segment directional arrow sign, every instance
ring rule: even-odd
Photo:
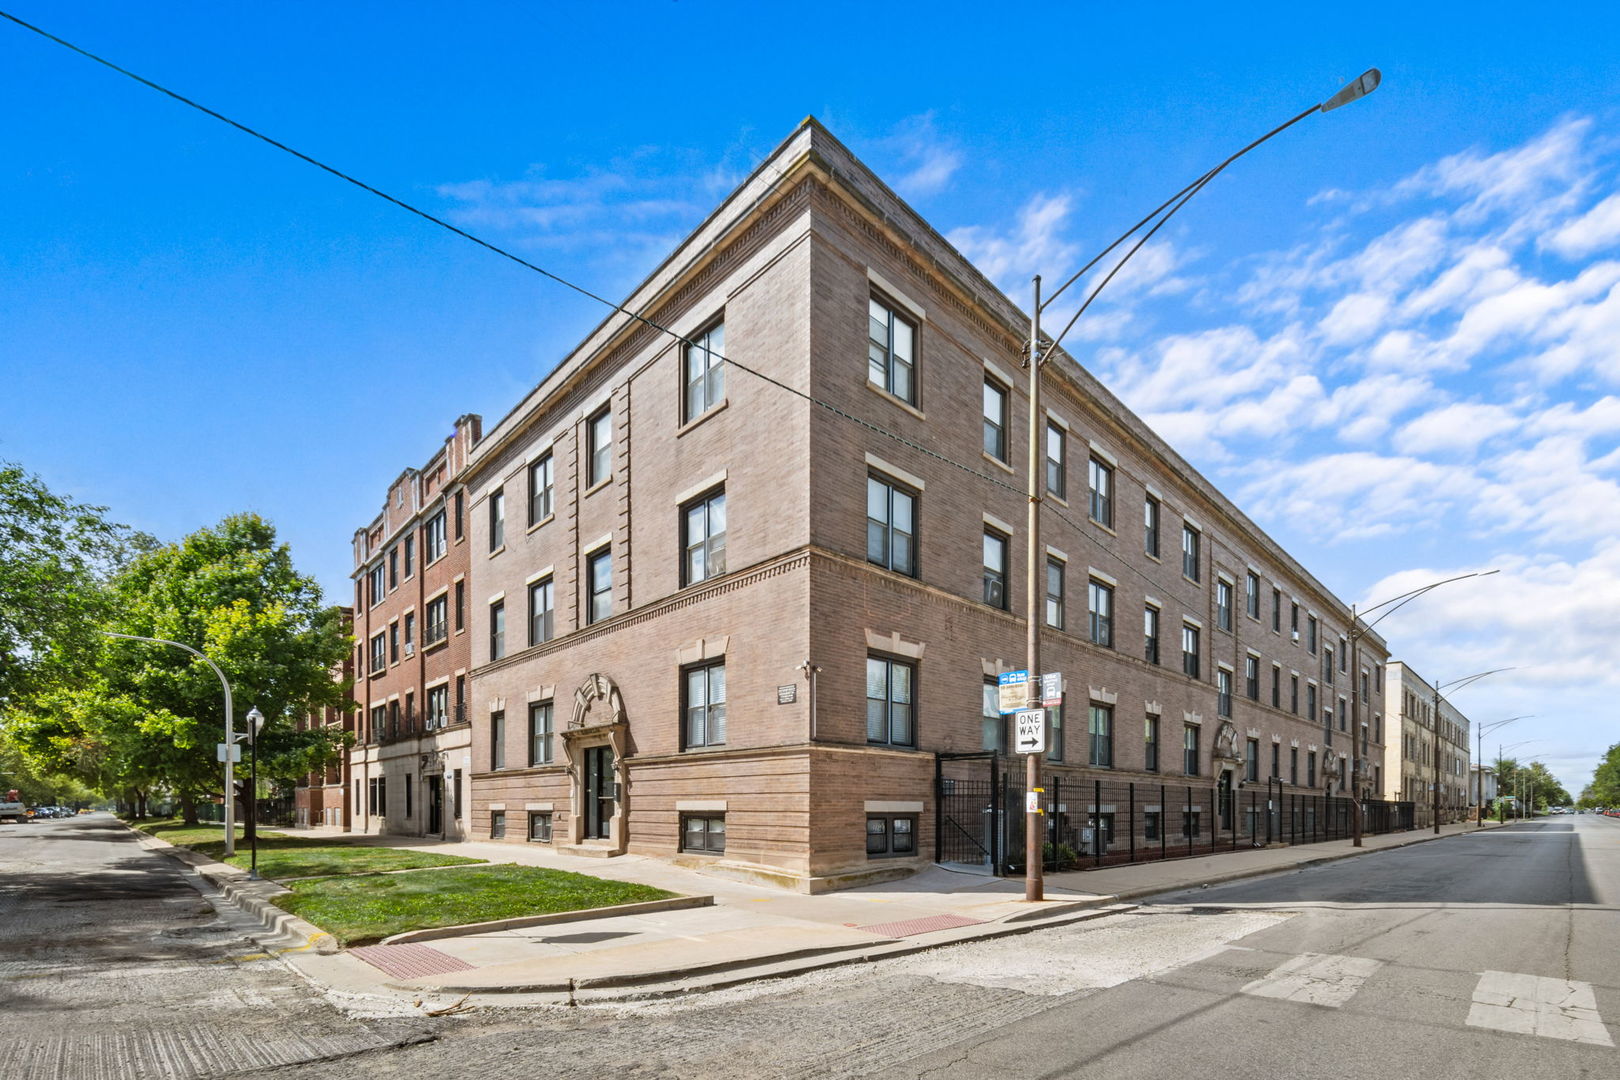
[[[1046,711],[1042,709],[1024,709],[1015,713],[1015,749],[1016,753],[1033,754],[1043,753],[1046,748]]]

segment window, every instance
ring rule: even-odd
[[[1281,618],[1281,594],[1279,589],[1273,587],[1272,592],[1273,607],[1272,622],[1272,628],[1273,632],[1280,632]]]
[[[1183,573],[1186,578],[1196,582],[1200,580],[1200,533],[1190,525],[1184,524],[1182,549],[1183,561]]]
[[[1315,788],[1316,784],[1316,770],[1317,755],[1315,751],[1310,751],[1307,755],[1307,787]]]
[[[552,764],[553,756],[553,704],[549,702],[538,702],[529,704],[528,724],[529,762],[530,767]]]
[[[1317,651],[1317,634],[1318,622],[1315,616],[1308,616],[1307,623],[1307,648],[1314,655]]]
[[[916,331],[914,325],[877,298],[872,296],[869,301],[869,382],[913,406],[917,403],[915,368],[916,361],[915,344]]]
[[[868,561],[891,570],[910,576],[916,576],[916,495],[888,480],[869,474],[867,488],[867,517]]]
[[[1273,741],[1271,745],[1271,750],[1270,779],[1280,779],[1280,743]]]
[[[868,816],[866,820],[866,850],[869,858],[912,856],[916,852],[915,833],[916,818],[909,816]]]
[[[1145,498],[1144,507],[1144,548],[1147,555],[1158,559],[1160,552],[1160,502],[1154,497],[1150,495]]]
[[[1006,725],[999,708],[999,683],[993,679],[986,679],[983,685],[983,696],[981,722],[981,748],[990,751],[1007,752]]]
[[[1257,621],[1260,617],[1260,580],[1257,574],[1251,572],[1246,573],[1245,584],[1245,593],[1246,613]]]
[[[489,640],[490,660],[497,660],[505,656],[504,615],[504,599],[490,604],[489,613],[490,623]]]
[[[497,490],[490,495],[488,502],[489,534],[489,551],[495,552],[504,546],[504,490]]]
[[[1053,762],[1063,762],[1065,755],[1064,720],[1066,709],[1061,703],[1059,706],[1047,708],[1047,741],[1046,760]]]
[[[1066,499],[1066,434],[1063,428],[1048,421],[1046,432],[1046,484],[1048,492],[1062,499]]]
[[[1089,709],[1089,718],[1090,750],[1089,764],[1096,767],[1113,768],[1113,715],[1111,706],[1092,704]]]
[[[681,851],[708,854],[723,854],[725,850],[726,827],[724,815],[713,815],[709,816],[683,816],[681,821],[682,831]]]
[[[1144,839],[1148,841],[1159,840],[1161,827],[1161,811],[1143,811],[1144,831]]]
[[[1218,667],[1216,675],[1218,714],[1222,717],[1230,718],[1232,714],[1232,683],[1233,675],[1231,671],[1223,667]]]
[[[723,745],[726,740],[726,674],[724,661],[686,669],[684,677],[684,748]]]
[[[983,535],[983,599],[985,604],[1005,609],[1009,606],[1006,585],[1007,571],[1007,539],[994,531],[986,529]]]
[[[1244,778],[1246,782],[1257,782],[1259,778],[1259,743],[1257,739],[1251,738],[1246,740],[1244,765]]]
[[[1347,674],[1348,650],[1347,638],[1343,635],[1340,635],[1339,640],[1339,671]]]
[[[1185,674],[1195,679],[1200,677],[1199,631],[1197,627],[1184,623],[1182,636],[1183,654],[1183,669]]]
[[[457,491],[454,498],[454,535],[456,540],[460,541],[464,534],[464,495],[463,491]]]
[[[723,490],[714,492],[684,507],[682,521],[684,558],[683,565],[683,585],[691,585],[724,573],[726,568],[726,498]]]
[[[1112,506],[1112,487],[1113,469],[1107,464],[1093,456],[1089,460],[1088,473],[1089,495],[1089,514],[1092,520],[1111,529],[1113,525]]]
[[[1270,701],[1272,707],[1280,708],[1281,667],[1274,664],[1272,668],[1271,690]]]
[[[549,452],[530,465],[528,472],[529,496],[529,524],[533,526],[552,516],[554,509],[554,456]]]
[[[404,816],[408,818],[413,816],[413,777],[408,774],[404,776]]]
[[[1245,682],[1246,694],[1249,699],[1258,701],[1260,696],[1260,679],[1259,675],[1260,661],[1258,657],[1250,655],[1245,659]]]
[[[1299,757],[1297,745],[1290,748],[1290,769],[1289,784],[1298,785],[1299,773]]]
[[[1290,624],[1292,637],[1297,643],[1299,628],[1299,608],[1297,602],[1291,602],[1290,607]]]
[[[426,725],[429,730],[445,727],[449,721],[449,688],[447,684],[427,690],[426,701]]]
[[[1338,699],[1338,727],[1341,732],[1347,730],[1346,700],[1342,697]]]
[[[1199,726],[1186,723],[1184,727],[1184,757],[1183,770],[1186,775],[1195,776],[1199,774]]]
[[[1309,683],[1306,688],[1306,706],[1305,717],[1309,720],[1315,720],[1317,717],[1317,689],[1315,683]]]
[[[723,324],[717,323],[702,333],[694,336],[685,347],[683,422],[689,422],[719,404],[724,396]]]
[[[385,733],[387,712],[385,705],[373,706],[370,712],[370,737],[372,741],[376,741]]]
[[[1325,685],[1332,687],[1335,683],[1335,671],[1333,659],[1333,648],[1324,646],[1323,653],[1323,681]]]
[[[407,612],[404,618],[404,654],[408,657],[413,655],[415,650],[415,612]]]
[[[504,839],[506,832],[506,817],[504,811],[491,811],[490,834],[490,839]]]
[[[904,746],[915,746],[915,736],[913,723],[914,677],[915,669],[911,663],[879,657],[867,657],[867,735],[869,743]]]
[[[1146,771],[1155,772],[1159,771],[1159,716],[1148,715],[1145,719],[1144,736],[1144,767]]]
[[[455,681],[455,705],[454,722],[459,723],[468,719],[466,713],[465,675],[457,675]]]
[[[1182,836],[1190,840],[1195,839],[1201,835],[1200,822],[1201,815],[1199,811],[1183,810],[1183,821]]]
[[[500,770],[505,768],[505,753],[504,711],[497,711],[490,714],[491,745],[491,770]]]
[[[612,614],[613,607],[612,596],[612,568],[610,548],[604,548],[589,557],[588,562],[589,595],[588,622],[593,623],[606,619]]]
[[[1090,639],[1093,643],[1106,647],[1112,648],[1112,612],[1113,588],[1094,579],[1088,582],[1088,604],[1090,619]]]
[[[1046,583],[1046,621],[1048,625],[1061,630],[1065,627],[1064,592],[1065,564],[1060,560],[1049,558],[1047,562]]]
[[[1299,680],[1297,675],[1290,675],[1290,711],[1295,715],[1299,714],[1300,701],[1299,696]]]
[[[383,671],[386,667],[387,662],[386,645],[386,635],[383,631],[370,638],[370,664],[369,671],[374,674]]]
[[[612,435],[612,418],[610,409],[604,409],[588,420],[588,487],[593,487],[607,480],[611,473]]]
[[[553,821],[553,816],[551,812],[537,812],[529,812],[529,824],[528,839],[533,842],[550,843],[553,837],[552,825]]]
[[[530,585],[528,591],[528,605],[529,645],[537,645],[551,640],[554,635],[554,583],[552,578],[548,577]]]
[[[465,580],[457,580],[454,585],[455,629],[459,632],[465,628]]]
[[[395,589],[398,584],[399,550],[397,545],[388,552],[388,589]]]
[[[371,606],[375,606],[385,598],[386,592],[385,566],[380,560],[377,565],[370,569],[368,578],[369,602]]]
[[[1144,658],[1150,663],[1156,665],[1160,664],[1159,630],[1159,612],[1156,608],[1149,606],[1144,608]]]
[[[1231,583],[1223,579],[1218,579],[1216,589],[1216,616],[1218,629],[1232,631],[1232,613],[1233,587]]]
[[[408,579],[413,576],[415,564],[415,537],[414,532],[405,537],[403,544],[404,576]]]
[[[995,381],[987,377],[983,386],[983,451],[1001,461],[1008,461],[1007,431],[1009,424],[1007,390]]]
[[[398,663],[400,656],[399,626],[397,622],[393,622],[388,626],[390,663]]]

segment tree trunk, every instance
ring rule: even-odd
[[[179,794],[184,825],[195,826],[200,824],[198,816],[197,803],[195,796],[188,791],[184,791]]]
[[[147,816],[147,793],[143,790],[137,788],[135,791],[136,801],[136,810],[135,815],[137,820],[144,820]]]

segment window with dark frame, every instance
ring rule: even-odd
[[[1065,627],[1065,564],[1060,560],[1049,557],[1047,561],[1046,578],[1046,619],[1047,625],[1060,630]]]
[[[1156,665],[1160,664],[1159,623],[1159,612],[1157,608],[1147,605],[1144,609],[1144,659],[1151,664]]]
[[[1184,753],[1183,770],[1185,775],[1194,776],[1199,775],[1200,764],[1199,741],[1199,726],[1186,723],[1184,727],[1184,738],[1183,749]]]
[[[390,590],[398,587],[398,563],[399,549],[396,545],[389,550],[387,562],[388,566],[388,586]]]
[[[490,628],[489,633],[489,654],[491,661],[502,659],[505,655],[505,618],[504,599],[490,604],[489,609]]]
[[[390,663],[397,663],[400,658],[399,626],[397,622],[391,622],[388,627]]]
[[[612,416],[610,408],[604,408],[590,418],[587,423],[588,449],[588,473],[587,486],[592,488],[608,479],[611,474],[612,440]]]
[[[1049,421],[1046,430],[1046,486],[1049,493],[1061,499],[1066,499],[1066,431],[1060,426]]]
[[[441,509],[426,522],[423,529],[423,559],[425,565],[431,564],[444,555],[447,547],[445,512]]]
[[[1095,579],[1088,579],[1088,605],[1090,640],[1095,644],[1109,648],[1113,648],[1112,633],[1112,615],[1114,591],[1110,585]]]
[[[529,767],[553,764],[554,721],[553,702],[531,702],[528,711],[528,731]]]
[[[1273,587],[1272,592],[1273,605],[1272,626],[1272,631],[1280,633],[1281,619],[1281,593],[1279,589]]]
[[[505,750],[504,711],[495,711],[490,713],[491,748],[491,771],[505,769]]]
[[[528,593],[528,614],[529,646],[537,645],[551,640],[554,635],[555,621],[554,598],[554,581],[551,576],[529,584]]]
[[[528,839],[533,842],[550,843],[553,839],[553,813],[548,811],[530,811],[529,816],[529,822]]]
[[[448,597],[443,594],[427,602],[425,609],[425,621],[423,641],[424,648],[445,640],[448,636]]]
[[[1271,744],[1270,778],[1274,780],[1280,779],[1280,744],[1274,740]]]
[[[1260,577],[1251,571],[1246,573],[1245,584],[1245,593],[1246,613],[1257,621],[1260,617]]]
[[[867,660],[867,739],[870,744],[912,747],[916,744],[913,713],[915,666],[909,662],[883,657],[869,656]]]
[[[1147,495],[1144,502],[1144,550],[1147,555],[1158,559],[1160,553],[1160,530],[1161,504],[1154,496]]]
[[[588,577],[589,585],[588,622],[593,624],[611,616],[613,612],[611,548],[606,546],[588,557]]]
[[[1258,701],[1260,697],[1260,679],[1259,675],[1260,661],[1258,657],[1250,655],[1245,658],[1245,683],[1246,695],[1249,699]]]
[[[1113,527],[1113,468],[1105,462],[1092,455],[1089,459],[1088,468],[1089,515],[1094,522],[1109,528]]]
[[[1184,524],[1182,540],[1183,576],[1195,582],[1200,581],[1200,533],[1189,524]]]
[[[554,515],[554,457],[550,451],[529,465],[528,474],[529,502],[529,526],[537,525]]]
[[[1307,755],[1307,787],[1315,788],[1317,779],[1317,755],[1315,751],[1310,751]]]
[[[866,821],[866,850],[869,858],[902,857],[916,854],[916,816],[884,815],[868,815]]]
[[[455,630],[460,631],[465,628],[465,580],[457,580],[454,585]]]
[[[983,696],[981,718],[981,749],[989,751],[1007,752],[1007,726],[1004,718],[999,709],[999,688],[998,681],[992,678],[986,678],[983,685]]]
[[[1233,588],[1232,583],[1218,577],[1216,585],[1216,618],[1218,630],[1232,631],[1232,622]]]
[[[727,705],[725,664],[722,659],[684,669],[682,697],[683,722],[682,745],[684,749],[723,745],[726,741],[726,717]]]
[[[1160,730],[1160,717],[1150,714],[1145,717],[1144,732],[1144,771],[1159,772]]]
[[[1144,830],[1144,839],[1148,841],[1155,841],[1160,839],[1161,818],[1161,811],[1149,810],[1143,812]]]
[[[889,304],[874,296],[869,299],[869,340],[868,344],[869,382],[913,407],[917,404],[916,353],[916,326]]]
[[[1064,703],[1065,699],[1060,697],[1060,705],[1046,708],[1047,722],[1047,748],[1045,756],[1047,761],[1061,763],[1065,757],[1065,722],[1066,708]]]
[[[869,562],[905,575],[915,577],[917,573],[916,549],[917,531],[917,494],[882,476],[869,473],[867,483],[867,558]]]
[[[983,532],[983,602],[991,606],[1003,609],[1008,609],[1007,575],[1008,571],[1008,539],[1001,534],[988,528]]]
[[[504,811],[491,811],[490,828],[490,839],[504,839],[506,834],[506,816]]]
[[[691,585],[726,573],[726,496],[723,489],[714,491],[686,505],[682,511],[683,585]]]
[[[724,397],[723,324],[717,322],[701,333],[694,335],[684,348],[684,367],[683,422],[689,423],[721,403]]]
[[[1298,786],[1299,766],[1299,754],[1297,746],[1291,746],[1290,751],[1290,772],[1289,783]]]
[[[1229,719],[1232,715],[1232,688],[1233,674],[1228,668],[1218,667],[1216,671],[1217,703],[1219,716]]]
[[[404,578],[409,579],[415,574],[415,535],[413,531],[405,537],[403,543]]]
[[[1004,463],[1008,460],[1009,395],[1007,389],[987,375],[983,384],[983,451]]]
[[[503,489],[498,489],[489,496],[488,503],[489,535],[489,551],[495,552],[504,546],[504,493]]]
[[[1184,674],[1196,679],[1200,677],[1199,629],[1189,623],[1184,623],[1182,637],[1183,667]]]
[[[1281,666],[1273,664],[1272,673],[1270,702],[1273,707],[1280,708],[1281,695],[1280,691],[1281,687]]]
[[[1257,739],[1247,738],[1245,745],[1244,770],[1244,778],[1246,782],[1257,782],[1259,778],[1259,743]]]
[[[681,851],[686,852],[714,855],[724,854],[726,834],[725,816],[721,814],[681,815]]]
[[[1088,762],[1092,767],[1113,768],[1113,711],[1110,706],[1093,703],[1089,705],[1089,755]]]
[[[464,538],[464,495],[463,491],[456,491],[453,502],[454,512],[454,537],[458,541]]]

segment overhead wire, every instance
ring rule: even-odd
[[[636,312],[531,261],[231,117],[1,9],[0,17],[18,26],[327,173],[382,200],[600,304],[683,345],[699,347],[733,367],[872,432],[1021,497],[1030,498],[1030,492],[854,414],[731,357],[715,352],[641,313]],[[1182,205],[1226,166],[1230,159],[1178,192],[1078,272],[1059,291],[1066,288],[1126,239],[1174,203],[1174,208],[1120,261],[1080,308],[1082,312],[1131,255]],[[1048,510],[1149,585],[1155,584],[1152,579],[1089,532],[1087,528],[1054,505]]]

